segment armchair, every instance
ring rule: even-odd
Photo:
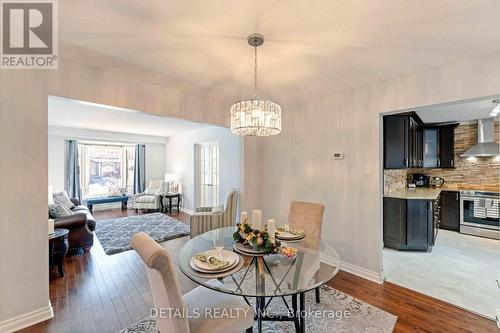
[[[159,210],[161,207],[161,197],[166,191],[166,184],[163,179],[151,179],[148,184],[147,188],[144,192],[135,194],[134,197],[134,207],[137,213],[139,209],[150,209]]]
[[[213,207],[201,207],[197,208],[195,213],[190,218],[190,234],[191,238],[211,230],[234,225],[236,224],[236,215],[238,200],[238,192],[233,189],[227,195],[225,204],[221,211],[213,211]]]

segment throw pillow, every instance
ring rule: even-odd
[[[108,191],[108,196],[112,197],[113,196],[122,196],[123,193],[122,188],[115,184],[113,184],[109,186]]]
[[[66,191],[61,192],[53,193],[53,199],[55,204],[59,204],[64,206],[70,209],[74,208],[75,206],[71,201]]]
[[[222,206],[216,206],[212,208],[212,212],[213,214],[218,213],[224,212],[223,211],[223,210]]]
[[[56,218],[73,215],[72,211],[65,206],[60,204],[51,204],[53,205],[49,205],[49,216],[52,218]]]

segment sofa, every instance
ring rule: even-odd
[[[85,205],[81,205],[79,200],[76,198],[70,198],[71,202],[76,206],[71,209],[72,215],[55,218],[49,214],[49,218],[54,218],[54,227],[68,229],[69,231],[68,239],[69,245],[69,249],[68,253],[73,254],[81,252],[81,250],[88,252],[93,245],[93,232],[95,229],[96,223],[95,219],[89,210]]]

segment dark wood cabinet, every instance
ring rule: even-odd
[[[384,119],[384,167],[387,169],[400,169],[409,167],[409,116],[386,116]]]
[[[384,197],[383,229],[384,246],[390,248],[401,250],[415,250],[426,251],[434,244],[435,236],[434,232],[435,222],[433,200],[410,200]]]
[[[407,209],[406,204],[406,200],[394,198],[383,198],[383,234],[384,246],[386,247],[398,249],[406,244],[406,213]]]
[[[423,154],[422,127],[420,122],[414,115],[404,114],[406,115],[384,116],[384,168],[389,169],[417,168],[423,166]]]
[[[451,191],[442,191],[441,194],[440,204],[441,208],[440,213],[440,228],[453,231],[459,231],[460,205],[460,196],[459,192]]]
[[[385,116],[383,125],[384,133],[384,169],[391,169],[420,168],[424,167],[431,168],[451,168],[455,167],[454,156],[454,129],[457,124],[449,125],[439,125],[435,124],[427,126],[423,124],[415,113],[405,113],[405,114]]]
[[[439,128],[440,132],[439,139],[439,152],[440,168],[455,168],[454,157],[454,136],[455,126],[444,126]]]

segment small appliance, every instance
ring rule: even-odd
[[[437,187],[441,187],[445,182],[443,178],[437,177],[431,177],[429,180],[429,185],[432,186]]]
[[[424,187],[429,186],[429,176],[422,174],[417,173],[410,176],[411,178],[409,182],[409,183],[413,183],[418,187]]]

